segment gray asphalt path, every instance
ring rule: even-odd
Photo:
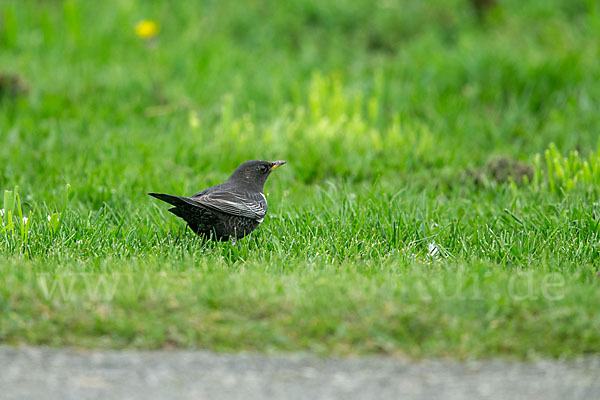
[[[148,352],[126,351],[97,351],[0,346],[0,399],[212,399],[312,399],[429,399],[545,399],[600,399],[600,356],[568,361],[542,361],[531,363],[492,361],[457,362],[451,361],[413,361],[384,358],[349,359],[323,359],[307,356],[224,355],[201,351],[164,351]]]

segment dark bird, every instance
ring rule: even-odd
[[[263,190],[264,184],[272,171],[287,162],[277,161],[272,162],[256,160],[251,160],[241,164],[225,182],[208,188],[189,197],[183,197],[169,194],[151,193],[148,194],[174,206],[169,211],[187,222],[191,230],[205,239],[224,241],[231,239],[234,245],[236,240],[242,238],[253,231],[263,220],[267,211],[267,202]]]

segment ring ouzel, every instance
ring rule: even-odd
[[[254,230],[263,220],[267,211],[267,202],[263,190],[264,184],[272,171],[287,162],[284,161],[270,161],[252,160],[241,164],[225,182],[208,188],[189,197],[158,193],[150,193],[148,194],[174,206],[169,211],[187,222],[192,231],[206,239],[225,241],[231,239],[234,245],[236,240],[242,238]]]

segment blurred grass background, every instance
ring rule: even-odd
[[[252,158],[285,158],[291,161],[291,178],[307,183],[329,177],[368,180],[382,174],[406,177],[422,170],[434,171],[480,165],[494,155],[509,155],[526,160],[555,142],[561,151],[595,149],[598,126],[598,13],[594,1],[503,1],[480,21],[467,0],[453,0],[429,2],[398,1],[314,2],[302,0],[286,2],[250,1],[242,6],[235,2],[161,2],[111,1],[100,4],[72,1],[3,2],[2,47],[0,61],[4,71],[16,73],[31,85],[28,101],[4,104],[2,160],[6,160],[0,183],[51,189],[63,182],[87,181],[89,186],[72,185],[78,194],[95,197],[97,203],[111,198],[92,188],[115,186],[120,196],[142,195],[148,185],[175,180],[198,184],[198,176],[218,174],[211,182],[224,178],[235,165]],[[160,24],[160,34],[148,43],[132,34],[134,25],[145,17]],[[26,168],[33,161],[40,169]]]
[[[595,0],[397,1],[152,1],[0,0],[0,188],[18,191],[28,223],[2,230],[0,274],[5,283],[0,291],[0,341],[118,347],[198,346],[224,350],[305,350],[339,354],[379,352],[397,354],[472,357],[506,354],[522,357],[576,355],[600,350],[600,297],[598,287],[600,161],[598,143],[600,99],[600,7]],[[145,195],[150,191],[190,194],[225,179],[239,163],[249,159],[285,159],[289,162],[267,182],[270,212],[264,224],[236,250],[225,244],[204,246],[173,217]],[[115,298],[86,300],[84,283],[75,284],[75,299],[46,298],[40,290],[38,274],[89,273],[110,274],[145,273],[170,288],[158,300],[144,298],[132,306],[132,288],[118,289]],[[538,290],[547,273],[560,272],[565,280],[563,300],[519,301],[509,297],[510,276],[532,270]],[[489,280],[482,301],[428,297],[417,291],[404,292],[407,283],[432,282],[443,287],[479,290],[482,276]],[[154,37],[143,39],[134,32],[141,20],[154,21],[160,29]],[[196,313],[203,319],[202,329],[188,321]],[[268,304],[264,314],[247,311]],[[153,309],[153,322],[140,318]],[[349,304],[355,304],[354,313],[341,312]],[[203,296],[189,290],[202,286]],[[70,184],[67,208],[65,185]]]

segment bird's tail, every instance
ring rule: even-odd
[[[189,203],[189,199],[179,196],[169,194],[157,193],[148,193],[149,195],[159,199],[172,205],[178,207],[184,207],[190,205]]]
[[[194,232],[198,233],[198,222],[193,218],[194,214],[193,209],[195,207],[201,207],[198,203],[188,198],[174,195],[158,193],[148,193],[149,195],[175,206],[169,209],[168,211],[181,218],[185,220]]]

